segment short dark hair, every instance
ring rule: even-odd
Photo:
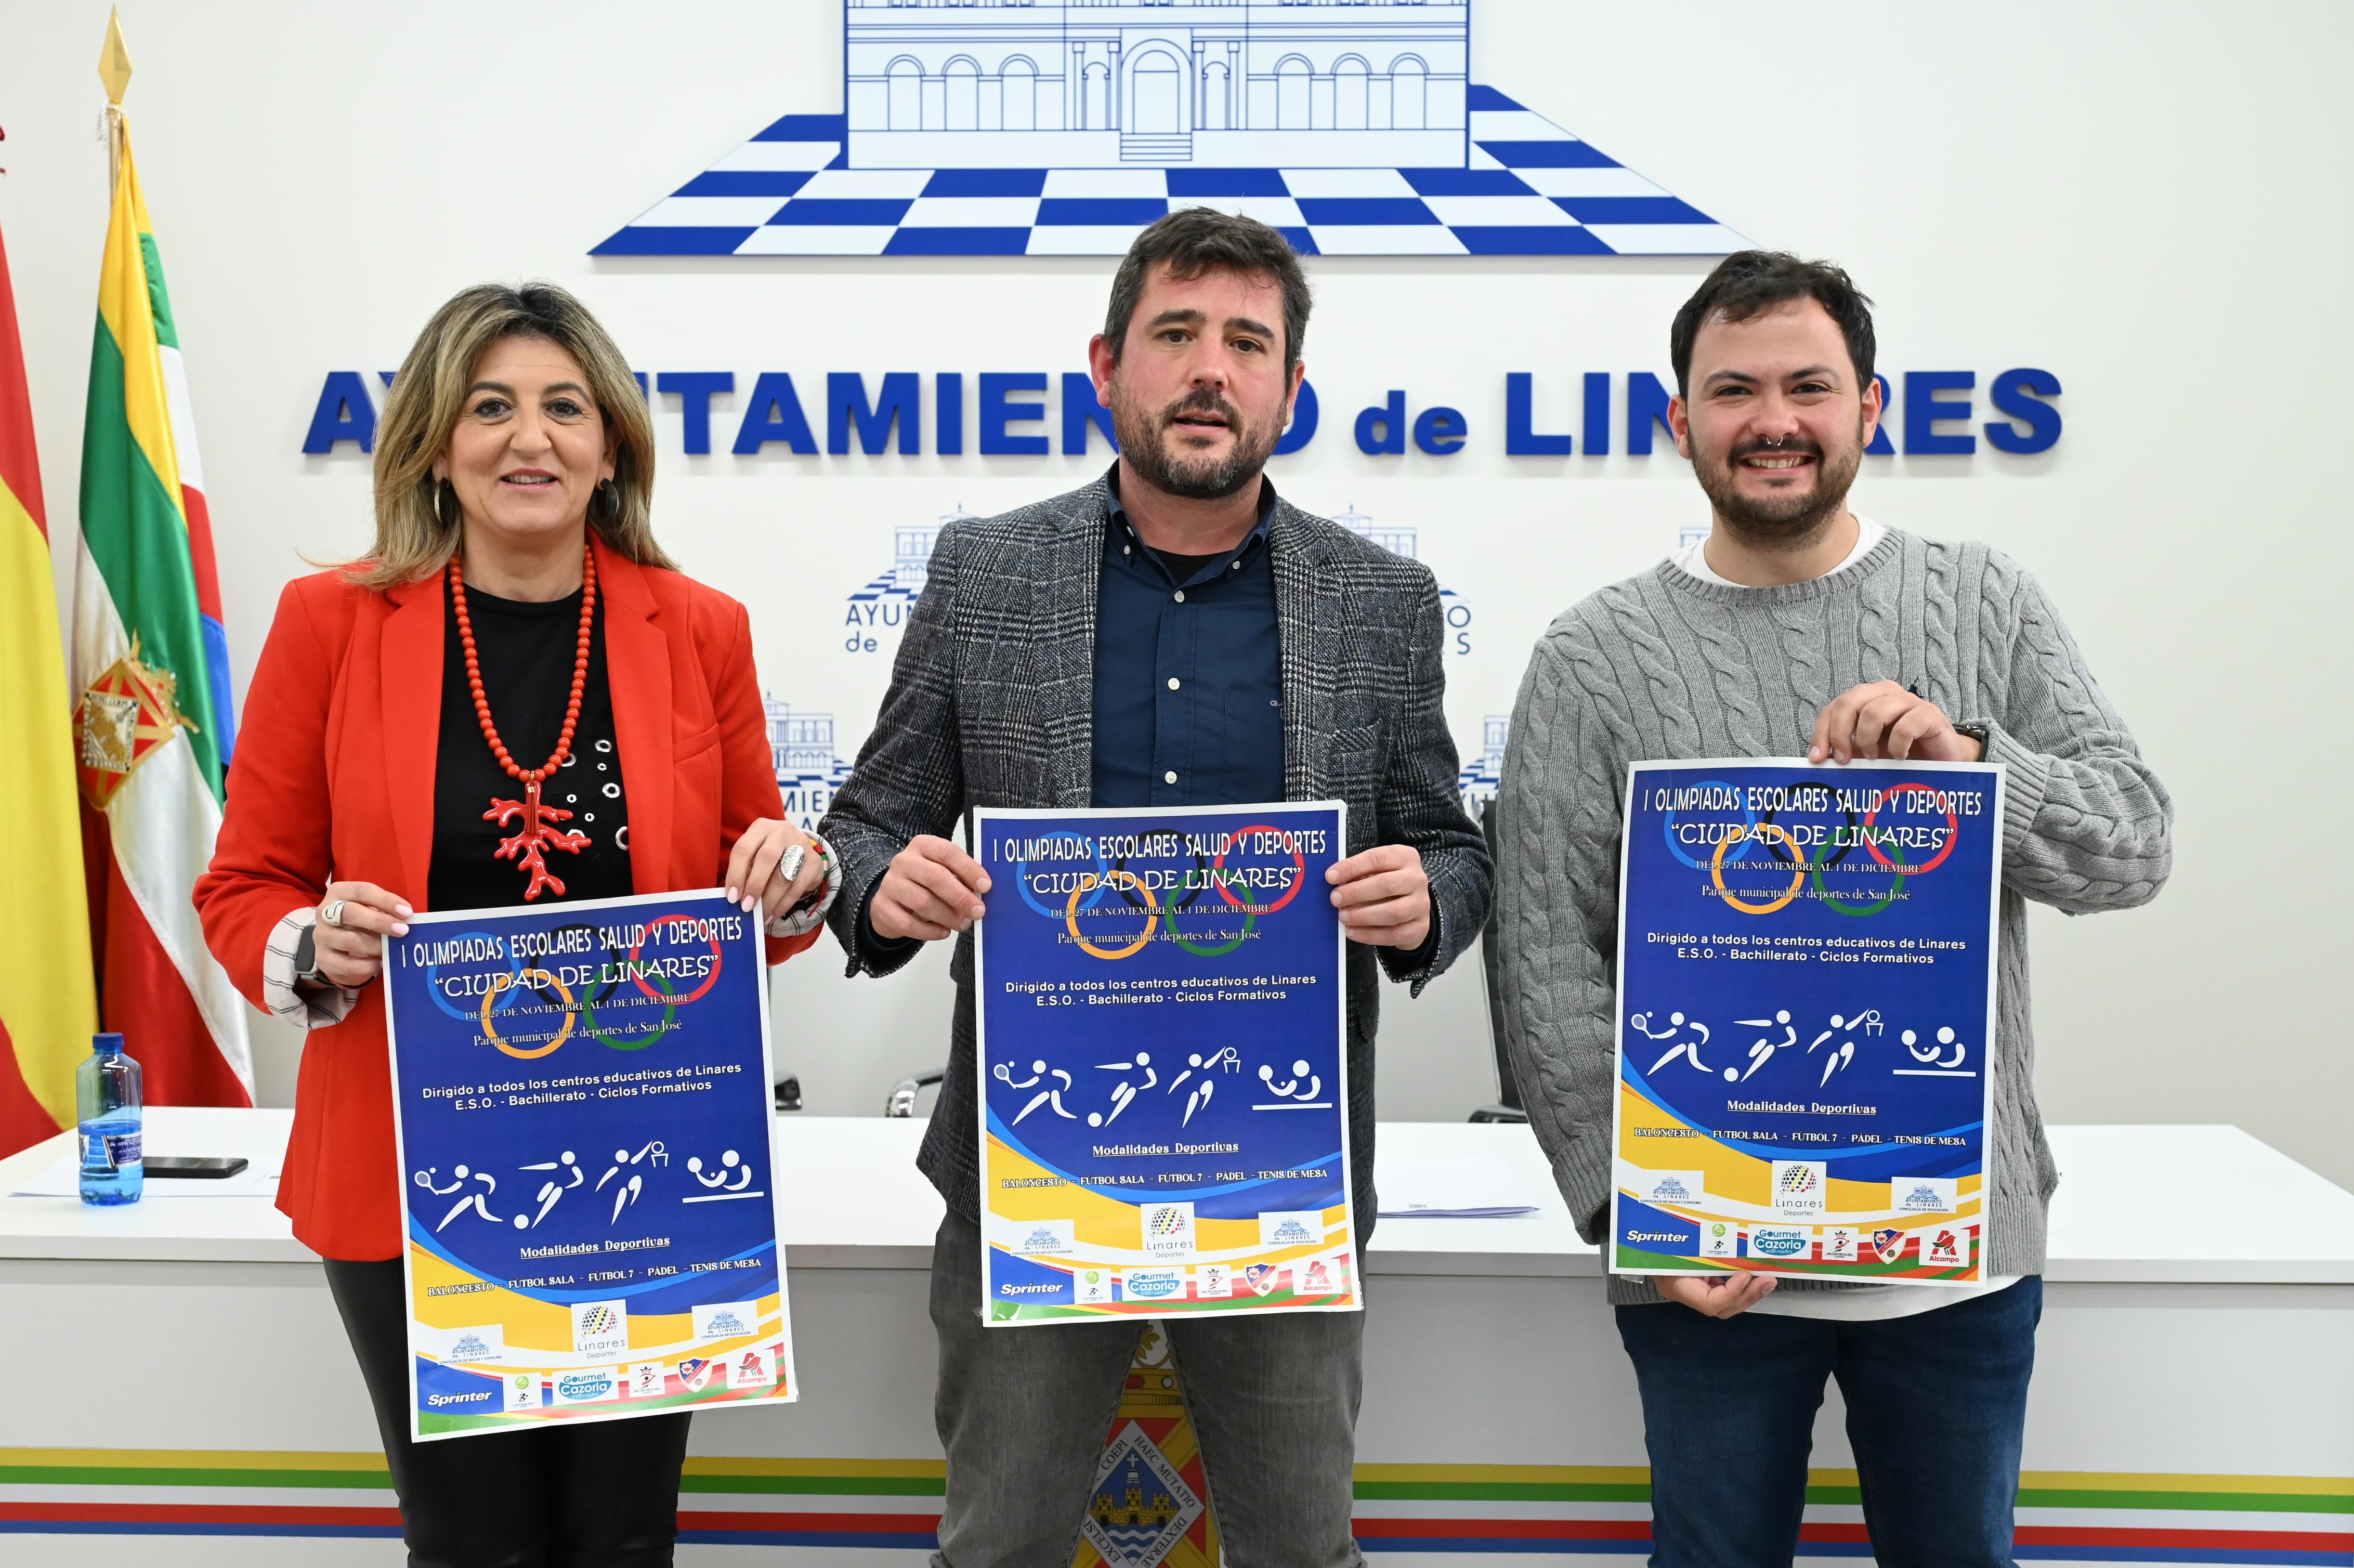
[[[1256,277],[1273,277],[1280,286],[1284,305],[1284,362],[1287,377],[1299,363],[1311,305],[1310,289],[1296,252],[1278,229],[1258,220],[1202,207],[1174,210],[1145,228],[1135,239],[1116,273],[1103,330],[1116,364],[1123,352],[1125,336],[1145,285],[1155,266],[1166,261],[1174,279],[1189,281],[1214,270],[1227,270]]]
[[[1869,297],[1861,293],[1845,270],[1829,261],[1803,260],[1787,252],[1750,249],[1727,255],[1677,313],[1670,331],[1670,355],[1680,395],[1687,396],[1690,367],[1698,330],[1712,316],[1732,323],[1744,322],[1775,306],[1795,299],[1808,298],[1819,303],[1840,327],[1857,375],[1859,394],[1875,375],[1875,337]]]

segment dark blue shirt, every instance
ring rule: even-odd
[[[1262,479],[1257,524],[1235,550],[1213,556],[1164,556],[1143,544],[1119,502],[1116,468],[1107,480],[1113,500],[1100,574],[1094,666],[1091,790],[1095,808],[1242,804],[1283,800],[1285,789],[1278,620],[1267,532],[1277,497],[1271,482]]]

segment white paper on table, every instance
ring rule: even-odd
[[[1490,1158],[1393,1159],[1379,1157],[1375,1172],[1379,1217],[1416,1217],[1457,1218],[1507,1217],[1538,1211],[1513,1173],[1500,1160]]]
[[[275,1198],[282,1166],[282,1150],[261,1155],[238,1150],[171,1148],[150,1144],[144,1152],[156,1156],[236,1156],[241,1153],[249,1160],[247,1169],[225,1179],[161,1178],[149,1174],[143,1181],[143,1199],[211,1197]],[[75,1197],[79,1195],[79,1155],[69,1151],[15,1190],[14,1196]]]

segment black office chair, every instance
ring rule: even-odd
[[[1491,1054],[1498,1085],[1498,1101],[1474,1109],[1467,1119],[1474,1123],[1526,1123],[1529,1118],[1507,1047],[1499,966],[1499,908],[1493,905],[1480,938],[1481,972],[1490,1032]],[[1490,798],[1479,813],[1482,830],[1492,862],[1496,857],[1500,836],[1500,798]]]

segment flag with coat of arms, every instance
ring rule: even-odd
[[[193,885],[214,853],[234,736],[228,658],[212,538],[175,315],[124,122],[117,107],[109,111],[116,151],[111,211],[103,256],[84,436],[71,652],[78,768],[101,1018],[144,1066],[146,1099],[154,1104],[250,1105],[252,1082],[245,1003],[208,952],[192,900]],[[101,72],[117,104],[130,69],[113,28]]]

